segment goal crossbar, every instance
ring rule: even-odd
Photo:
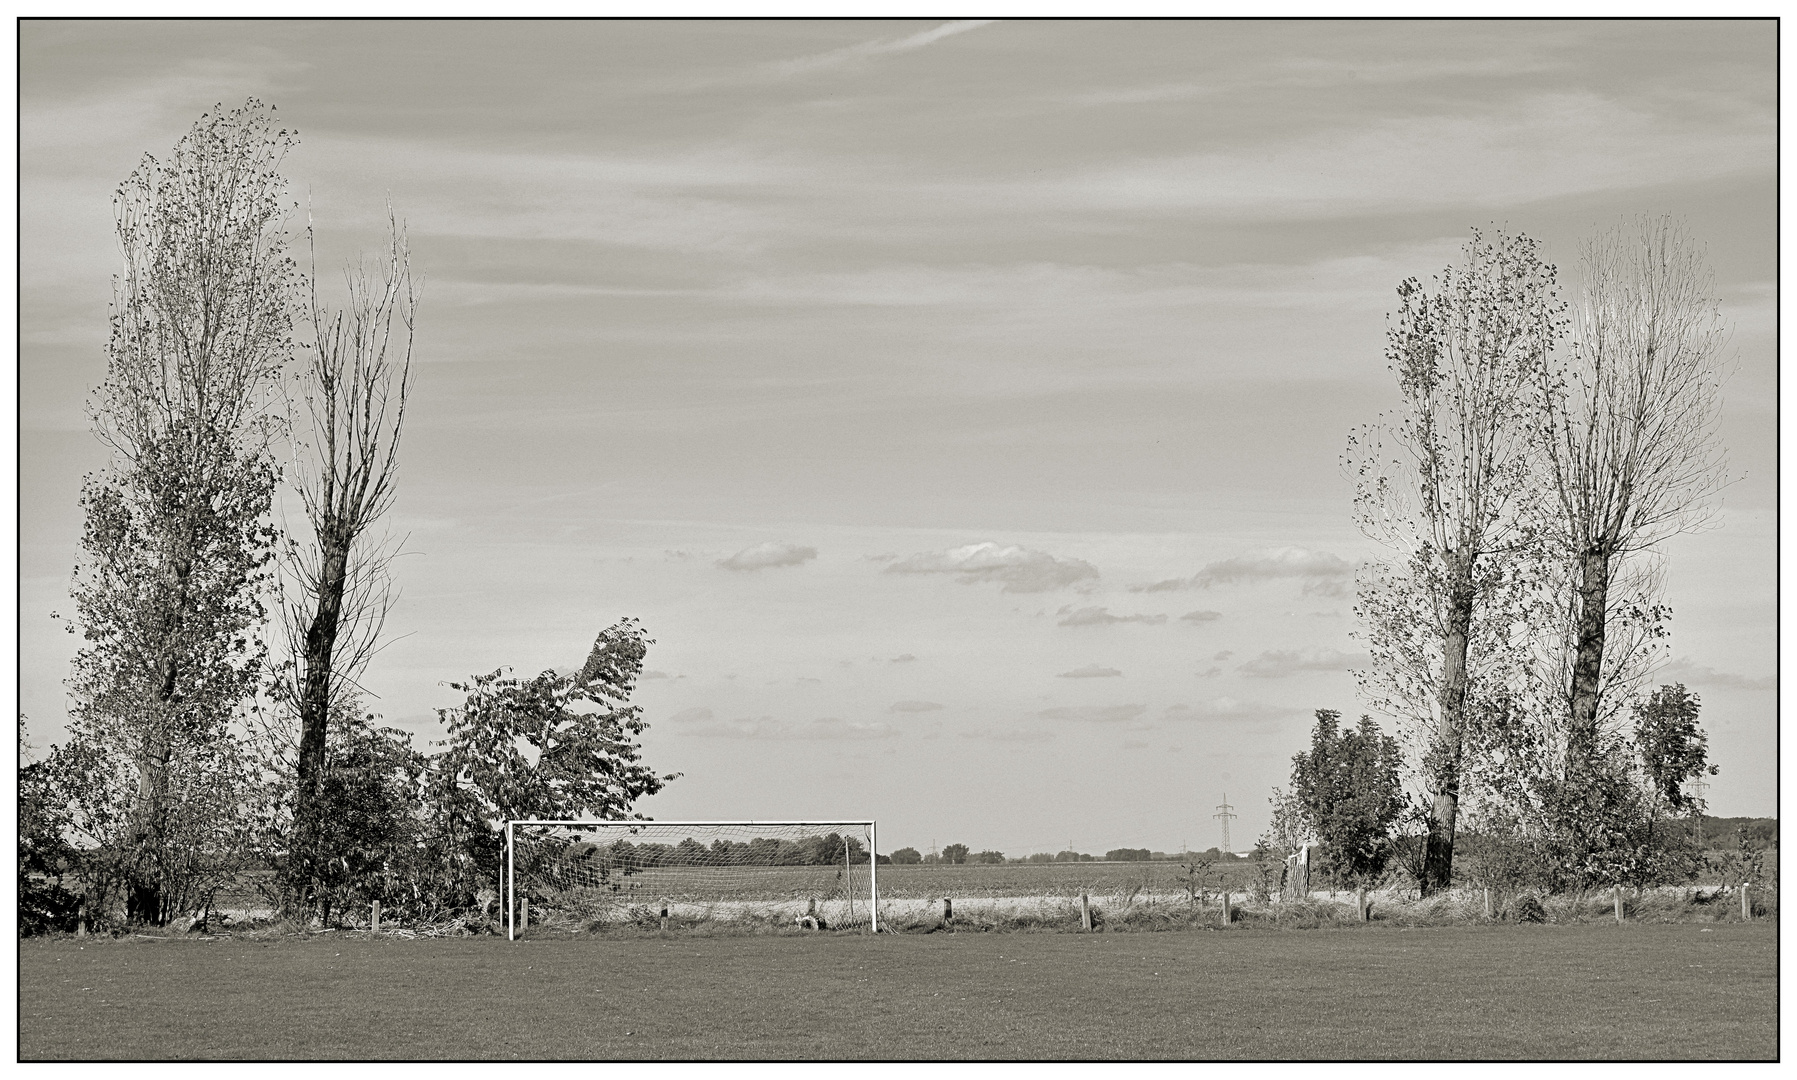
[[[659,832],[692,828],[730,828],[737,829],[866,827],[868,888],[866,897],[870,932],[879,933],[877,864],[878,866],[877,823],[871,819],[784,820],[628,820],[519,818],[505,820],[505,864],[500,901],[506,922],[508,940],[516,941],[523,928],[517,924],[517,852],[518,826],[625,831],[652,830]],[[844,848],[846,865],[851,848],[846,842]]]

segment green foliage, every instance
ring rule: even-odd
[[[204,115],[163,163],[148,157],[118,189],[113,207],[124,268],[116,280],[105,379],[92,400],[95,433],[116,452],[108,468],[83,480],[81,560],[72,592],[84,644],[71,673],[71,734],[57,765],[75,804],[70,827],[88,839],[87,877],[97,899],[109,874],[122,886],[131,920],[159,924],[205,903],[212,889],[241,864],[249,829],[236,797],[251,771],[235,727],[263,679],[266,655],[259,637],[275,537],[268,517],[277,473],[267,446],[280,423],[269,403],[289,357],[297,271],[286,253],[284,183],[276,170],[294,136],[274,127],[272,112],[253,100],[239,110]]]
[[[916,848],[907,846],[896,850],[890,854],[891,862],[896,865],[916,865],[922,863],[922,855]]]
[[[26,935],[75,929],[82,898],[74,873],[81,854],[67,839],[70,824],[67,799],[52,761],[30,761],[24,737],[25,717],[20,716],[17,798],[18,820],[18,878],[19,934]]]
[[[952,864],[962,864],[968,861],[970,850],[966,844],[955,843],[945,846],[941,853],[942,861]]]
[[[1703,815],[1700,824],[1702,845],[1707,849],[1730,849],[1736,844],[1738,831],[1744,830],[1750,839],[1763,846],[1777,847],[1778,841],[1778,820],[1774,818],[1756,818],[1742,817],[1720,818]]]
[[[1391,854],[1390,836],[1393,825],[1406,808],[1399,777],[1400,753],[1396,740],[1382,734],[1369,716],[1363,716],[1356,730],[1340,732],[1338,711],[1317,709],[1311,751],[1294,756],[1290,787],[1304,818],[1321,841],[1331,871],[1341,882],[1366,883],[1378,878]]]
[[[1148,849],[1140,849],[1120,848],[1107,851],[1103,858],[1108,861],[1150,861],[1154,854]]]
[[[1538,887],[1554,893],[1620,884],[1647,887],[1690,881],[1703,864],[1690,817],[1699,805],[1686,790],[1690,782],[1715,771],[1707,762],[1706,739],[1698,725],[1699,699],[1677,684],[1664,686],[1634,706],[1635,730],[1601,736],[1595,753],[1574,762],[1552,738],[1552,730],[1525,710],[1490,713],[1482,728],[1486,759],[1504,767],[1486,770],[1479,808],[1468,825],[1477,836],[1473,868],[1479,879],[1502,888]]]
[[[282,765],[265,799],[269,817],[263,840],[263,859],[275,873],[271,881],[277,906],[286,909],[295,904],[294,883],[304,881],[322,922],[330,923],[333,913],[359,909],[378,899],[393,918],[425,917],[438,907],[433,883],[437,873],[432,842],[438,806],[430,799],[431,759],[414,747],[409,732],[375,725],[374,714],[362,714],[353,699],[338,706],[330,728],[319,810],[320,831],[315,845],[296,845],[293,815],[297,779],[293,768]]]
[[[1766,845],[1748,826],[1743,825],[1736,828],[1732,849],[1705,853],[1705,865],[1718,873],[1725,891],[1732,891],[1744,886],[1758,885],[1764,882]]]
[[[651,641],[634,619],[625,619],[601,632],[581,672],[566,677],[549,670],[527,680],[506,676],[503,669],[451,686],[468,694],[462,707],[439,710],[448,730],[447,749],[437,760],[430,789],[436,816],[431,841],[445,859],[445,887],[454,893],[470,895],[497,874],[504,821],[511,818],[626,820],[635,801],[658,791],[679,774],[658,775],[640,762],[641,707],[627,704]]]
[[[970,861],[977,864],[986,865],[1001,865],[1006,861],[1003,852],[988,849],[974,854],[970,856]]]
[[[1717,774],[1719,767],[1707,763],[1707,737],[1699,725],[1700,699],[1681,684],[1661,685],[1646,701],[1635,705],[1635,746],[1651,792],[1668,814],[1686,814],[1703,809],[1686,790],[1687,784],[1704,776]]]

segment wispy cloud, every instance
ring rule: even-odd
[[[1222,617],[1220,612],[1209,610],[1196,610],[1180,616],[1180,620],[1199,623],[1213,621]]]
[[[888,566],[886,572],[914,574],[937,573],[956,574],[962,584],[1001,582],[1005,592],[1021,593],[1050,591],[1098,579],[1097,568],[1082,560],[1057,558],[1045,552],[990,542],[983,542],[937,552],[915,554]]]
[[[917,713],[940,710],[944,707],[938,703],[920,700],[903,700],[895,703],[889,707],[889,711],[908,713]]]
[[[902,38],[873,40],[826,52],[779,62],[770,66],[773,71],[791,76],[852,66],[880,56],[900,54],[920,49],[949,37],[989,25],[995,20],[955,20]]]
[[[1075,610],[1064,608],[1056,614],[1066,614],[1057,624],[1064,627],[1111,625],[1121,623],[1140,623],[1150,625],[1157,625],[1165,623],[1168,617],[1163,614],[1150,615],[1140,614],[1122,616],[1110,614],[1106,607],[1086,607]]]
[[[1195,721],[1269,721],[1303,713],[1302,709],[1248,700],[1239,700],[1225,695],[1195,705],[1177,704],[1168,707],[1162,712],[1161,720],[1168,722]]]
[[[1065,678],[1082,678],[1115,677],[1121,676],[1122,672],[1118,669],[1106,667],[1094,663],[1066,672],[1061,673],[1056,677]]]
[[[1365,665],[1368,661],[1366,654],[1352,654],[1329,648],[1313,648],[1302,650],[1280,650],[1264,652],[1254,659],[1239,666],[1237,670],[1249,676],[1264,678],[1281,678],[1302,672],[1351,670]]]
[[[1329,552],[1317,552],[1295,547],[1285,547],[1254,555],[1236,557],[1209,563],[1190,578],[1178,578],[1129,587],[1131,592],[1154,592],[1209,588],[1223,584],[1239,584],[1282,579],[1299,579],[1303,581],[1303,593],[1309,595],[1336,596],[1345,595],[1347,582],[1352,580],[1353,566],[1346,560]]]
[[[1021,742],[1030,743],[1051,741],[1056,737],[1053,732],[1018,727],[1006,729],[980,729],[961,733],[961,738],[1004,742]]]
[[[1104,724],[1125,722],[1137,719],[1147,711],[1147,706],[1139,704],[1121,704],[1109,706],[1080,706],[1056,707],[1040,711],[1036,715],[1044,719],[1073,721]]]
[[[811,547],[781,542],[768,542],[742,550],[727,558],[716,562],[719,567],[736,571],[751,571],[776,567],[796,566],[816,558],[817,550]]]
[[[704,737],[782,741],[814,741],[879,739],[897,737],[901,732],[893,725],[880,721],[858,722],[828,716],[804,723],[781,720],[768,716],[722,721],[705,722],[689,728],[687,733]]]
[[[1777,688],[1777,676],[1752,677],[1699,665],[1686,658],[1678,658],[1661,668],[1653,678],[1657,684],[1683,683],[1694,686],[1747,690],[1773,690]]]

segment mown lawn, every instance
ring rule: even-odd
[[[328,934],[301,941],[28,939],[20,943],[20,1057],[24,1059],[707,1058],[1617,1058],[1770,1059],[1776,1056],[1776,925],[1510,926],[1318,930],[1248,929],[1142,934],[981,934],[607,938],[509,943],[491,938],[411,941]]]

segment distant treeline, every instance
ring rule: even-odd
[[[1703,840],[1705,848],[1731,848],[1736,846],[1738,831],[1744,829],[1747,840],[1753,845],[1776,847],[1778,840],[1778,824],[1776,818],[1730,817],[1724,818],[1704,815],[1702,819]]]
[[[714,840],[708,845],[690,837],[673,844],[619,840],[609,844],[568,842],[574,847],[550,854],[550,860],[566,865],[585,865],[634,869],[673,866],[841,866],[846,861],[859,866],[867,861],[866,847],[855,837],[831,833],[799,839],[754,838],[746,841]]]
[[[1039,864],[1081,862],[1180,862],[1192,859],[1203,861],[1216,861],[1223,857],[1217,847],[1198,852],[1164,852],[1133,848],[1112,849],[1101,855],[1082,853],[1070,849],[1055,853],[1037,853],[1020,857],[1009,857],[995,850],[971,852],[965,844],[950,844],[939,853],[924,854],[911,847],[903,847],[891,853],[890,861],[896,865],[971,864]],[[883,855],[881,863],[889,861]]]

